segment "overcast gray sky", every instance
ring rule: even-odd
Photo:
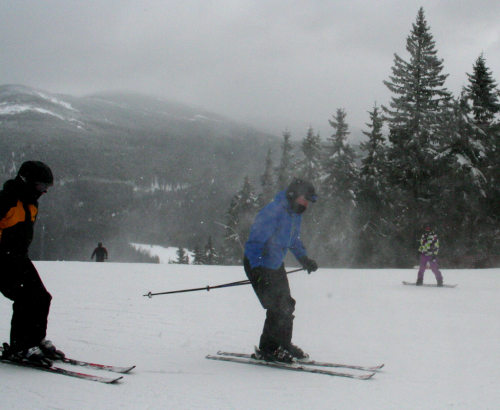
[[[378,105],[387,105],[391,95],[382,82],[390,76],[395,52],[407,61],[406,42],[420,6],[424,7],[427,22],[434,37],[439,58],[444,59],[444,73],[448,73],[447,88],[457,95],[465,84],[475,61],[482,51],[495,80],[500,81],[500,2],[493,0],[252,0],[3,0],[0,4],[0,84],[23,84],[56,93],[65,93],[79,96],[103,90],[128,90],[157,95],[169,99],[200,106],[238,120],[271,124],[271,130],[278,135],[288,127],[297,139],[305,136],[309,124],[325,138],[334,130],[327,123],[338,108],[345,108],[349,125],[367,130],[368,114],[376,101]]]

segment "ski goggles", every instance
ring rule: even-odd
[[[41,183],[35,183],[35,188],[38,192],[42,193],[46,193],[48,189],[48,188],[52,186],[51,184]]]
[[[307,201],[314,203],[317,201],[318,197],[316,194],[311,194],[313,195],[306,195],[305,198]]]

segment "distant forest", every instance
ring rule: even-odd
[[[402,268],[415,266],[422,225],[430,221],[441,240],[440,265],[446,268],[500,266],[500,155],[499,90],[482,52],[472,63],[467,84],[457,97],[446,89],[443,60],[439,56],[422,8],[406,40],[407,59],[395,54],[392,71],[384,83],[393,95],[388,105],[372,105],[364,133],[367,139],[358,148],[349,144],[348,112],[339,107],[329,120],[333,133],[324,140],[311,127],[299,142],[287,131],[280,139],[205,113],[197,115],[193,109],[135,96],[102,94],[81,98],[66,96],[51,97],[17,86],[0,86],[0,104],[37,104],[40,109],[2,116],[0,124],[0,175],[11,178],[24,159],[42,160],[53,168],[57,184],[40,202],[40,211],[31,252],[33,259],[58,260],[88,260],[97,242],[103,242],[110,254],[110,262],[156,262],[147,255],[138,253],[128,244],[132,242],[178,247],[179,263],[187,262],[185,248],[195,253],[194,263],[240,265],[251,224],[259,209],[267,203],[296,176],[313,182],[320,198],[303,216],[302,239],[310,255],[322,267]]]
[[[467,73],[468,83],[456,98],[444,86],[447,75],[443,73],[443,60],[439,60],[433,39],[421,7],[406,43],[409,58],[405,60],[395,53],[392,75],[384,83],[393,94],[389,106],[374,104],[365,133],[368,140],[361,145],[363,157],[359,157],[348,142],[349,129],[346,110],[338,109],[330,122],[333,134],[324,141],[311,128],[297,148],[293,146],[289,133],[284,132],[279,163],[274,164],[269,153],[258,186],[245,178],[239,191],[228,206],[226,228],[218,254],[222,263],[237,263],[242,257],[241,248],[256,212],[295,176],[307,179],[317,187],[320,199],[305,213],[302,238],[311,256],[323,266],[336,267],[413,267],[417,262],[417,241],[422,233],[422,224],[431,222],[441,241],[440,261],[443,267],[481,267],[500,266],[500,127],[497,115],[500,109],[499,91],[482,53],[472,65],[472,73]]]

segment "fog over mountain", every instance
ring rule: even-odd
[[[144,241],[173,246],[203,244],[209,235],[222,229],[217,223],[224,223],[229,200],[240,187],[246,174],[258,186],[258,179],[264,168],[265,157],[269,148],[279,157],[280,138],[257,130],[201,108],[175,103],[144,95],[116,92],[102,92],[83,97],[57,94],[20,85],[2,85],[0,89],[0,173],[3,181],[14,176],[23,161],[33,159],[44,161],[52,167],[56,180],[55,186],[41,201],[37,235],[32,246],[32,257],[50,259],[87,259],[96,241],[113,242],[118,249],[123,241]],[[115,260],[119,259],[117,250],[113,249]]]

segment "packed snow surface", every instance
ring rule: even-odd
[[[131,409],[135,410],[170,409],[270,409],[387,410],[498,409],[500,396],[500,325],[500,270],[443,270],[445,282],[459,285],[455,288],[420,288],[402,285],[402,281],[415,281],[417,270],[367,270],[321,269],[310,275],[300,271],[289,276],[292,293],[297,302],[295,317],[294,342],[318,360],[361,365],[386,365],[369,381],[293,372],[240,364],[207,360],[205,356],[220,350],[250,352],[258,342],[265,315],[250,286],[244,286],[163,296],[143,297],[148,293],[216,285],[245,279],[242,267],[66,262],[34,262],[53,298],[47,337],[71,358],[118,366],[137,365],[136,369],[115,385],[107,385],[0,363],[0,409],[30,410],[53,409]],[[0,298],[0,332],[2,340],[9,341],[11,306],[9,299]],[[106,372],[62,365],[88,373],[110,375]],[[426,272],[425,283],[435,283],[433,273]]]

